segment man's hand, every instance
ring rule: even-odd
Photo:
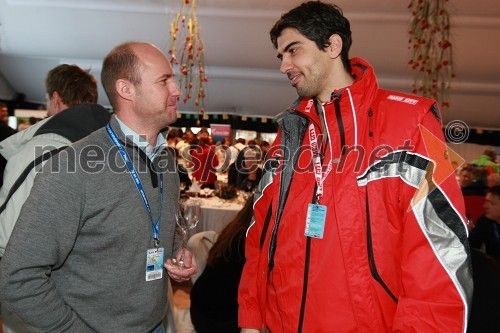
[[[167,271],[169,276],[174,280],[178,282],[184,282],[190,280],[192,276],[198,272],[198,266],[195,258],[191,252],[187,249],[181,248],[177,253],[175,257],[177,262],[179,262],[183,251],[184,256],[183,260],[185,265],[181,268],[175,264],[174,264],[172,259],[168,259],[164,265],[164,266]]]
[[[240,332],[241,333],[259,333],[262,331],[255,329],[242,328]]]

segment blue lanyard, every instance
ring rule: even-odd
[[[160,173],[159,192],[159,210],[158,217],[155,224],[152,214],[151,208],[146,196],[142,183],[130,158],[127,152],[119,140],[117,135],[108,123],[106,127],[107,132],[112,141],[120,152],[122,158],[125,163],[141,197],[149,215],[152,226],[152,231],[154,243],[155,248],[159,246],[159,231],[163,197],[163,174]]]

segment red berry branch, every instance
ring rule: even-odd
[[[205,93],[205,83],[209,81],[204,69],[204,48],[200,33],[196,12],[196,0],[182,0],[182,6],[172,22],[170,30],[170,48],[168,52],[171,64],[180,66],[179,73],[179,85],[184,92],[183,100],[184,104],[194,96],[194,106],[200,107],[199,111],[202,115],[205,111],[204,103]]]
[[[436,99],[440,103],[442,107],[450,107],[449,94],[451,86],[451,79],[455,77],[452,54],[452,45],[450,41],[450,24],[449,13],[447,9],[448,0],[411,0],[408,7],[412,12],[412,16],[411,27],[409,33],[409,48],[412,52],[412,56],[409,64],[412,68],[414,72],[414,76],[413,93]]]

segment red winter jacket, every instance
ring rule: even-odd
[[[355,81],[351,86],[332,93],[332,100],[323,105],[329,137],[322,164],[332,160],[333,169],[326,178],[320,204],[328,206],[323,239],[308,237],[304,235],[308,203],[312,202],[316,184],[311,162],[310,130],[321,133],[320,121],[313,99],[299,99],[293,107],[278,117],[279,133],[265,166],[265,173],[255,198],[254,211],[255,221],[248,230],[246,245],[246,262],[239,288],[239,326],[246,328],[266,329],[271,332],[465,332],[472,290],[472,285],[463,200],[446,152],[437,106],[432,100],[379,89],[372,68],[363,59],[351,59]]]

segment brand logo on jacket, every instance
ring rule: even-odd
[[[401,96],[393,95],[389,95],[387,98],[387,99],[401,102],[413,105],[416,105],[418,101],[418,100],[405,97]]]
[[[305,107],[305,112],[309,113],[313,105],[314,101],[313,99],[310,99],[307,104],[306,109]]]

